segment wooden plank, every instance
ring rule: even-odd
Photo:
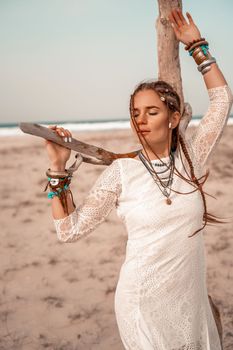
[[[72,150],[79,152],[83,156],[83,161],[89,163],[98,165],[99,164],[108,165],[112,163],[112,161],[118,158],[135,158],[140,150],[135,151],[127,153],[123,153],[123,154],[111,152],[99,147],[85,143],[76,139],[72,137],[70,142],[65,142],[62,137],[61,137],[54,131],[48,128],[38,124],[32,123],[25,123],[23,122],[19,124],[20,129],[25,133],[40,137],[58,144]]]

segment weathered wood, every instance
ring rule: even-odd
[[[176,38],[172,27],[168,19],[168,15],[172,9],[177,7],[182,8],[182,0],[158,0],[159,15],[156,21],[157,41],[158,68],[158,78],[167,82],[170,83],[177,92],[181,98],[182,104],[183,105],[184,100],[183,96],[182,83],[180,64],[179,55],[179,43]]]
[[[61,136],[57,135],[57,133],[47,127],[42,126],[38,124],[30,123],[23,123],[23,122],[19,124],[20,129],[25,133],[40,137],[58,144],[69,149],[79,152],[82,156],[84,162],[101,165],[110,165],[115,159],[120,158],[135,158],[140,150],[127,153],[117,153],[111,152],[99,147],[85,143],[81,141],[71,138],[71,142],[65,142]]]
[[[181,133],[184,133],[191,119],[192,115],[192,109],[189,103],[184,103],[181,70],[179,56],[179,43],[176,38],[172,27],[168,19],[168,16],[171,10],[178,7],[182,9],[182,0],[158,0],[159,15],[156,21],[157,41],[158,69],[158,78],[167,82],[176,90],[179,95],[181,99],[181,115],[183,111],[183,115],[180,122],[179,129]]]

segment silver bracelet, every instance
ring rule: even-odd
[[[207,72],[211,70],[211,66],[210,65],[205,67],[204,67],[201,72],[203,76],[206,72]]]
[[[211,59],[206,60],[199,65],[198,64],[197,70],[198,68],[198,71],[202,72],[202,71],[205,67],[209,66],[213,63],[216,63],[216,59],[213,57],[209,58]]]
[[[49,168],[48,170],[47,168],[46,175],[49,177],[56,178],[60,179],[58,178],[62,178],[70,176],[70,175],[67,169],[66,169],[63,171],[54,171]]]

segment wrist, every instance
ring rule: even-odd
[[[204,37],[200,37],[199,35],[197,36],[191,40],[186,43],[185,50],[188,50],[189,52],[190,48],[192,48],[194,46],[199,44],[200,43],[204,43],[204,42],[208,43],[205,39]]]
[[[187,44],[192,42],[196,42],[200,40],[205,39],[200,36],[202,35],[197,35],[195,36],[194,36],[191,38],[190,39],[186,44],[187,46]]]
[[[51,162],[49,169],[50,167],[51,171],[65,171],[66,164],[52,163]]]

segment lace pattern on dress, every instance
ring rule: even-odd
[[[202,168],[204,166],[218,144],[228,119],[233,101],[233,96],[231,90],[227,84],[223,86],[216,87],[207,90],[208,92],[210,102],[209,107],[206,113],[201,120],[199,124],[195,130],[192,134],[186,141],[192,149],[192,152],[194,156],[194,161],[198,166]]]
[[[104,220],[116,204],[121,192],[120,169],[117,159],[115,161],[105,169],[97,179],[95,183],[87,195],[83,203],[79,206],[68,216],[62,219],[54,219],[53,218],[57,234],[58,240],[64,242],[73,242],[90,233]]]

